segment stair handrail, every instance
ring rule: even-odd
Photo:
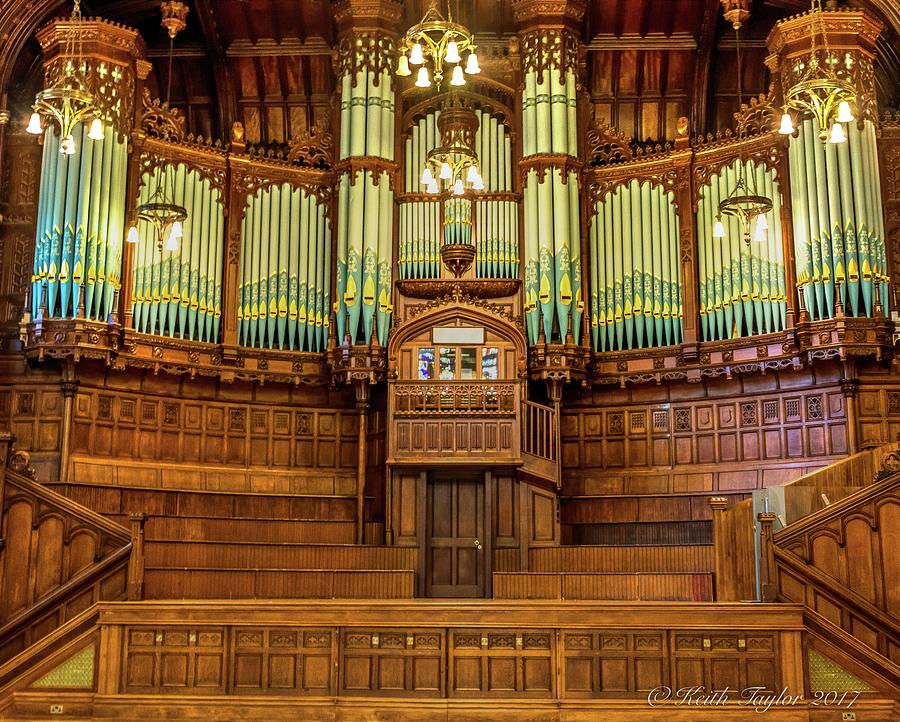
[[[558,456],[557,441],[558,431],[556,427],[555,411],[554,407],[544,405],[527,399],[523,399],[522,407],[523,425],[522,451],[550,461],[557,461]],[[546,429],[549,433],[546,441],[542,443],[535,443],[534,434],[537,430],[534,425],[536,416],[546,417]]]

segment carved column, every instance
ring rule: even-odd
[[[860,10],[803,13],[779,22],[766,39],[770,54],[765,61],[775,77],[776,98],[780,103],[788,98],[790,89],[800,81],[809,67],[832,67],[837,77],[852,89],[851,110],[856,120],[847,122],[820,128],[816,119],[792,110],[795,132],[789,141],[789,166],[794,244],[796,255],[796,281],[811,321],[835,317],[842,312],[849,316],[881,316],[887,299],[887,257],[876,142],[877,118],[873,65],[881,24]],[[827,142],[835,125],[848,138],[843,142]]]
[[[349,337],[351,345],[370,343],[377,326],[381,346],[387,342],[392,310],[393,189],[391,184],[397,168],[394,158],[394,66],[396,62],[396,37],[404,6],[396,0],[341,0],[334,5],[339,37],[336,62],[340,85],[340,111],[336,170],[337,180],[337,215],[335,222],[337,233],[337,272],[335,306],[338,343]]]
[[[367,456],[368,415],[370,407],[370,382],[368,378],[353,379],[353,385],[356,398],[356,405],[359,416],[358,440],[357,477],[357,515],[356,544],[364,544],[365,510],[365,495]]]
[[[581,217],[579,206],[581,165],[579,147],[577,96],[581,22],[586,8],[585,0],[514,0],[513,9],[517,23],[521,50],[523,83],[521,98],[523,157],[520,166],[523,182],[523,208],[525,223],[525,288],[526,328],[529,344],[537,344],[541,335],[550,343],[578,344],[581,336],[584,305],[581,262]]]
[[[848,453],[853,455],[859,451],[859,426],[858,397],[860,382],[855,376],[856,372],[852,360],[844,363],[845,369],[845,378],[841,380],[840,385],[845,400],[847,424],[847,431]]]
[[[32,315],[39,318],[44,310],[51,317],[80,317],[105,322],[115,315],[116,293],[120,287],[126,204],[127,144],[135,113],[135,90],[138,62],[145,54],[143,41],[136,31],[101,20],[82,21],[82,41],[78,44],[85,63],[85,84],[92,95],[103,123],[104,139],[90,140],[85,123],[77,127],[68,141],[75,150],[73,154],[60,153],[59,127],[45,123],[44,144],[34,266],[32,301]],[[71,63],[70,22],[62,19],[42,28],[37,34],[44,56],[44,87],[56,86]]]
[[[64,404],[61,434],[59,476],[59,480],[62,484],[67,482],[68,478],[72,423],[74,411],[74,399],[79,386],[78,380],[62,380],[60,385],[64,400]],[[70,377],[70,372],[65,375]]]
[[[226,201],[227,209],[225,220],[226,253],[222,279],[222,334],[223,354],[225,358],[233,359],[237,357],[238,334],[239,325],[238,320],[242,228],[247,196],[244,180],[247,169],[246,149],[243,124],[235,122],[231,130],[231,141],[229,149],[229,164],[225,186],[229,191]]]

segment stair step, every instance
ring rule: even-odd
[[[354,521],[338,520],[298,519],[291,520],[246,518],[228,519],[213,517],[190,516],[186,517],[150,517],[145,523],[145,540],[248,542],[268,544],[285,543],[295,543],[352,544],[356,537],[356,525]]]
[[[236,570],[261,569],[352,570],[416,570],[418,549],[414,547],[318,544],[263,544],[253,543],[178,541],[147,541],[145,545],[145,563],[147,567],[187,569],[219,569]]]
[[[628,545],[632,546],[651,545],[712,545],[712,521],[687,521],[685,522],[650,522],[566,524],[563,528],[563,540],[565,544],[580,545]]]
[[[356,512],[356,497],[329,495],[281,495],[196,491],[186,491],[110,486],[97,484],[57,483],[49,486],[60,493],[101,514],[126,516],[137,511],[152,516],[200,516],[230,518],[354,520]]]
[[[622,573],[494,572],[493,577],[493,595],[495,599],[543,599],[588,600],[650,601],[711,601],[713,592],[712,574],[670,573],[660,574]]]

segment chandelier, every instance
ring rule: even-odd
[[[430,87],[432,83],[428,68],[431,64],[434,84],[439,88],[443,78],[445,63],[452,66],[450,85],[461,86],[465,84],[465,74],[476,74],[480,71],[473,34],[464,26],[453,21],[448,1],[447,19],[443,17],[438,8],[438,0],[432,0],[420,22],[410,28],[399,42],[400,54],[396,74],[400,76],[409,76],[412,72],[410,66],[419,66],[415,86],[425,88]],[[464,69],[462,65],[462,53],[468,51]]]
[[[812,21],[810,33],[810,52],[808,60],[796,59],[794,65],[794,74],[800,78],[783,92],[785,105],[778,133],[785,135],[793,134],[795,130],[791,111],[811,114],[818,124],[818,134],[821,142],[842,143],[847,140],[842,124],[855,120],[850,104],[856,101],[854,85],[846,78],[839,76],[836,69],[840,61],[829,48],[821,0],[812,0],[810,15]],[[846,70],[851,70],[852,58],[848,55],[843,59]],[[821,34],[822,48],[821,59],[816,34]]]
[[[103,140],[104,134],[100,113],[93,95],[88,91],[87,76],[87,62],[82,53],[82,44],[84,33],[84,22],[81,14],[80,0],[75,0],[66,30],[65,50],[60,60],[64,63],[61,76],[55,84],[37,93],[26,132],[36,135],[43,134],[42,117],[60,130],[60,153],[71,155],[76,153],[74,134],[79,124],[90,121],[88,137],[92,141]]]
[[[162,180],[146,202],[137,206],[137,220],[147,222],[155,229],[156,243],[159,251],[174,252],[178,250],[180,240],[183,236],[183,223],[187,220],[188,214],[186,208],[174,202],[175,192],[175,168],[170,164],[165,165]],[[166,0],[161,4],[162,12],[162,24],[167,31],[169,39],[168,66],[168,75],[166,97],[166,107],[170,101],[174,38],[186,26],[187,6],[177,0]],[[139,243],[139,235],[136,225],[132,225],[128,231],[127,243]]]
[[[421,182],[427,193],[436,194],[441,191],[441,186],[449,189],[454,196],[462,196],[468,187],[475,191],[484,190],[484,182],[479,170],[478,158],[474,150],[475,133],[479,126],[479,122],[473,111],[456,94],[451,94],[444,103],[437,121],[442,144],[427,153],[421,176]]]
[[[770,198],[758,194],[755,189],[752,173],[745,174],[744,160],[740,157],[736,184],[727,197],[720,201],[713,231],[713,238],[725,238],[726,232],[722,220],[723,216],[736,218],[740,223],[744,242],[749,247],[752,239],[758,242],[765,241],[768,228],[766,215],[774,207]],[[740,35],[741,24],[750,16],[747,3],[739,1],[730,3],[731,7],[726,6],[725,18],[731,22],[735,30],[736,46],[738,108],[742,107],[742,69]],[[740,131],[738,138],[739,142],[743,139],[744,131]],[[755,229],[750,232],[755,220]]]

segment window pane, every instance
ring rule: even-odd
[[[420,348],[418,362],[418,379],[427,381],[434,379],[434,348]]]
[[[440,350],[439,360],[440,380],[454,380],[456,377],[456,347],[441,347]]]
[[[467,380],[476,379],[477,357],[476,352],[476,348],[472,347],[462,347],[460,350],[460,379]]]
[[[497,348],[489,347],[482,348],[482,379],[497,380],[499,377],[499,352]]]

